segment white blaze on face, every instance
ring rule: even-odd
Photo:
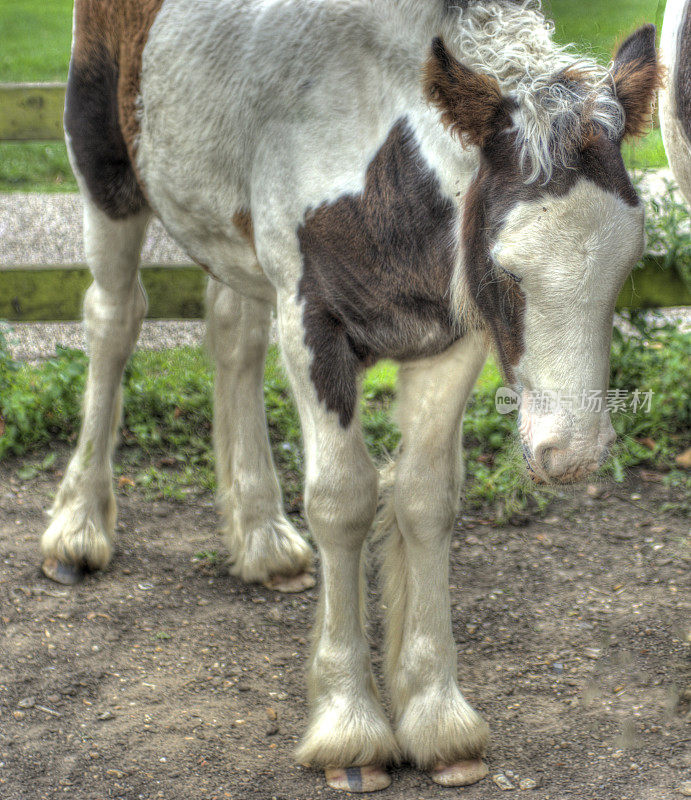
[[[543,480],[576,479],[597,467],[613,437],[608,414],[578,410],[583,391],[597,390],[606,396],[613,315],[617,296],[632,268],[642,254],[644,242],[643,205],[632,207],[619,197],[582,178],[562,197],[544,197],[537,201],[518,204],[509,214],[491,253],[497,266],[517,276],[526,299],[523,354],[515,370],[517,381],[532,396],[549,392],[579,399],[573,406],[541,413],[522,405],[520,428],[527,459]]]

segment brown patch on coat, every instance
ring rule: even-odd
[[[512,126],[511,113],[516,103],[502,95],[499,85],[495,78],[469,69],[455,58],[447,49],[442,39],[437,36],[432,43],[432,52],[423,69],[423,85],[425,97],[440,110],[443,124],[461,138],[462,143],[482,147],[487,140],[498,128]]]
[[[367,169],[363,193],[344,196],[309,213],[297,233],[304,263],[298,294],[304,302],[303,320],[306,342],[312,353],[311,377],[320,400],[337,415],[344,428],[351,423],[357,405],[357,373],[383,356],[405,361],[442,352],[461,336],[451,313],[451,287],[456,249],[457,209],[452,200],[442,194],[438,179],[424,161],[406,120],[398,121]]]
[[[139,126],[136,105],[140,90],[140,86],[143,52],[150,30],[164,0],[121,0],[120,33],[120,78],[118,88],[118,98],[121,126],[130,157],[134,163]]]
[[[242,235],[254,249],[255,248],[254,235],[254,228],[251,214],[248,210],[242,209],[243,210],[236,211],[233,216],[233,223]]]
[[[65,127],[70,139],[77,166],[95,203],[112,218],[121,218],[138,212],[147,204],[143,190],[135,171],[136,138],[139,130],[136,112],[136,101],[139,91],[142,53],[152,24],[163,0],[76,0],[73,50],[68,78],[65,113]]]
[[[513,191],[506,196],[502,194],[501,179],[514,177],[509,172],[493,169],[489,162],[484,161],[475,180],[466,194],[463,221],[463,241],[465,261],[465,276],[472,300],[491,331],[498,357],[507,382],[514,383],[513,369],[524,352],[524,323],[525,299],[515,279],[495,267],[491,255],[492,240],[509,211],[521,199],[517,184],[512,185]]]
[[[679,35],[679,51],[676,64],[675,86],[676,104],[676,112],[685,132],[687,140],[691,143],[691,0],[686,5]]]
[[[652,114],[656,93],[663,83],[664,69],[658,62],[655,44],[656,29],[654,25],[645,25],[626,39],[619,49],[615,58],[612,74],[617,98],[625,112],[625,127],[624,136],[636,137],[648,132],[652,124]]]
[[[74,11],[74,37],[71,57],[81,65],[87,65],[101,50],[105,50],[112,60],[118,62],[119,34],[117,23],[117,14],[120,2],[116,0],[112,3],[105,0],[75,0]]]

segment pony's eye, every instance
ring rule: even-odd
[[[500,262],[503,247],[497,243],[490,249],[490,257],[494,267],[505,274],[517,283],[521,283],[521,278],[517,275],[505,267]]]
[[[522,278],[504,267],[498,264],[496,264],[499,270],[500,270],[506,275],[510,278],[517,283],[521,283]]]

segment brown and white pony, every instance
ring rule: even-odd
[[[663,139],[669,162],[675,177],[690,206],[691,204],[691,0],[668,0],[665,11],[661,40],[661,60],[668,73],[665,85],[660,93],[660,117]]]
[[[81,433],[42,539],[45,574],[67,583],[84,569],[104,569],[112,555],[115,515],[110,456],[120,415],[120,381],[147,307],[138,274],[140,245],[152,212],[188,253],[213,276],[208,293],[210,343],[216,360],[215,439],[220,504],[236,575],[289,591],[311,585],[311,549],[286,518],[267,437],[261,379],[273,308],[277,311],[280,346],[301,418],[306,454],[305,514],[321,555],[322,589],[309,674],[310,720],[297,756],[301,762],[327,768],[331,785],[360,791],[388,784],[384,766],[403,757],[449,786],[483,778],[488,727],[459,691],[448,592],[448,549],[462,481],[461,424],[464,406],[492,343],[508,380],[519,391],[605,391],[615,298],[643,247],[643,209],[619,154],[622,139],[644,129],[658,81],[653,26],[643,27],[623,44],[610,71],[557,46],[537,3],[406,0],[77,0],[65,118],[68,146],[84,199],[86,253],[94,278],[84,301],[91,357]],[[385,644],[391,722],[376,691],[363,620],[362,550],[378,505],[378,474],[367,453],[358,418],[360,378],[365,367],[386,356],[401,362],[398,407],[402,443],[380,525],[386,536],[383,569],[388,632]],[[520,430],[531,476],[544,483],[584,478],[601,463],[614,436],[606,411],[524,410]]]

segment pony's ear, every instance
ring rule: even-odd
[[[655,94],[662,83],[664,69],[659,65],[655,45],[656,28],[651,23],[639,29],[626,39],[620,47],[614,59],[612,73],[616,95],[623,108],[625,115],[625,125],[624,136],[638,136],[646,132],[651,123],[652,111]]]
[[[511,112],[516,103],[502,95],[498,82],[493,77],[476,72],[463,65],[449,52],[441,38],[435,38],[432,43],[432,51],[424,67],[424,89],[427,99],[441,111],[443,123],[447,126],[465,142],[482,147],[493,132],[512,125]]]

